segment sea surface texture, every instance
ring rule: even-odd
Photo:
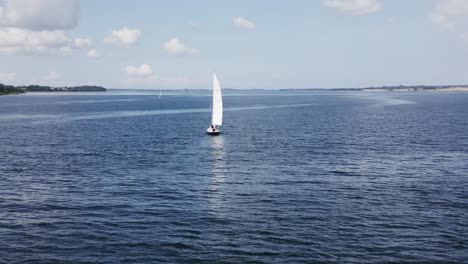
[[[466,263],[468,259],[468,94],[435,92],[286,92],[224,92],[224,123],[220,137],[210,137],[204,133],[210,124],[210,95],[206,92],[163,93],[160,98],[158,92],[60,93],[30,93],[25,95],[0,97],[0,263],[387,263],[391,262],[446,263]]]

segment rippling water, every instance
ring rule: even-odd
[[[210,137],[204,134],[210,120],[209,106],[211,98],[203,95],[166,95],[110,92],[105,94],[33,94],[0,97],[0,263],[311,263],[324,262],[357,263],[405,262],[463,263],[468,258],[468,93],[308,93],[229,94],[225,96],[225,123],[221,137]]]

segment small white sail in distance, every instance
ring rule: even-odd
[[[221,88],[218,80],[215,74],[213,74],[213,89],[212,94],[213,92],[212,113],[212,125],[219,126],[223,125],[222,124],[223,112],[223,104],[222,99]]]

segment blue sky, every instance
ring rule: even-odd
[[[82,0],[0,0],[0,82],[16,84],[78,85],[95,84],[111,88],[209,88],[211,72],[216,72],[223,86],[233,88],[324,88],[424,84],[468,84],[468,0],[341,0],[249,1],[245,0],[227,1]]]

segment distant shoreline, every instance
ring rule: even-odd
[[[8,85],[0,84],[0,95],[12,95],[25,93],[30,92],[106,92],[107,90],[106,88],[99,86],[82,86],[62,87],[40,86],[39,85],[19,86]]]
[[[373,87],[363,88],[362,91],[377,92],[384,92],[388,91],[395,92],[404,92],[411,91],[409,92],[420,91],[436,91],[445,92],[443,91],[450,92],[455,91],[468,92],[468,85],[450,85],[446,86],[393,86]]]
[[[280,91],[325,91],[323,90],[332,91],[354,91],[377,92],[405,92],[409,91],[413,92],[418,91],[457,91],[468,92],[468,85],[459,85],[429,86],[425,85],[405,86],[402,85],[398,86],[385,86],[377,87],[355,88],[334,88],[320,89],[316,88],[304,89],[280,89]]]
[[[224,91],[270,91],[291,92],[324,91],[349,92],[361,92],[359,91],[368,92],[423,92],[427,91],[438,92],[468,92],[468,85],[455,85],[433,86],[419,85],[417,86],[385,86],[377,87],[355,88],[298,88],[276,89],[245,89],[225,88]],[[0,83],[0,95],[16,95],[31,92],[96,92],[119,91],[143,91],[184,92],[194,92],[198,91],[203,92],[209,92],[211,89],[135,89],[127,88],[121,89],[115,88],[107,89],[101,86],[84,86],[62,87],[41,86],[37,85],[21,86],[4,85]]]
[[[225,88],[222,90],[227,91],[279,91],[284,92],[317,91],[342,91],[357,92],[361,91],[368,92],[394,92],[435,91],[448,92],[455,91],[468,92],[468,85],[458,85],[436,86],[387,86],[377,87],[355,88],[294,88],[272,89],[267,88],[261,89],[247,89]],[[140,91],[145,92],[152,91],[175,92],[173,91],[182,92],[194,92],[198,91],[203,92],[208,92],[212,90],[208,89],[148,89],[114,88],[110,88],[109,91]]]

